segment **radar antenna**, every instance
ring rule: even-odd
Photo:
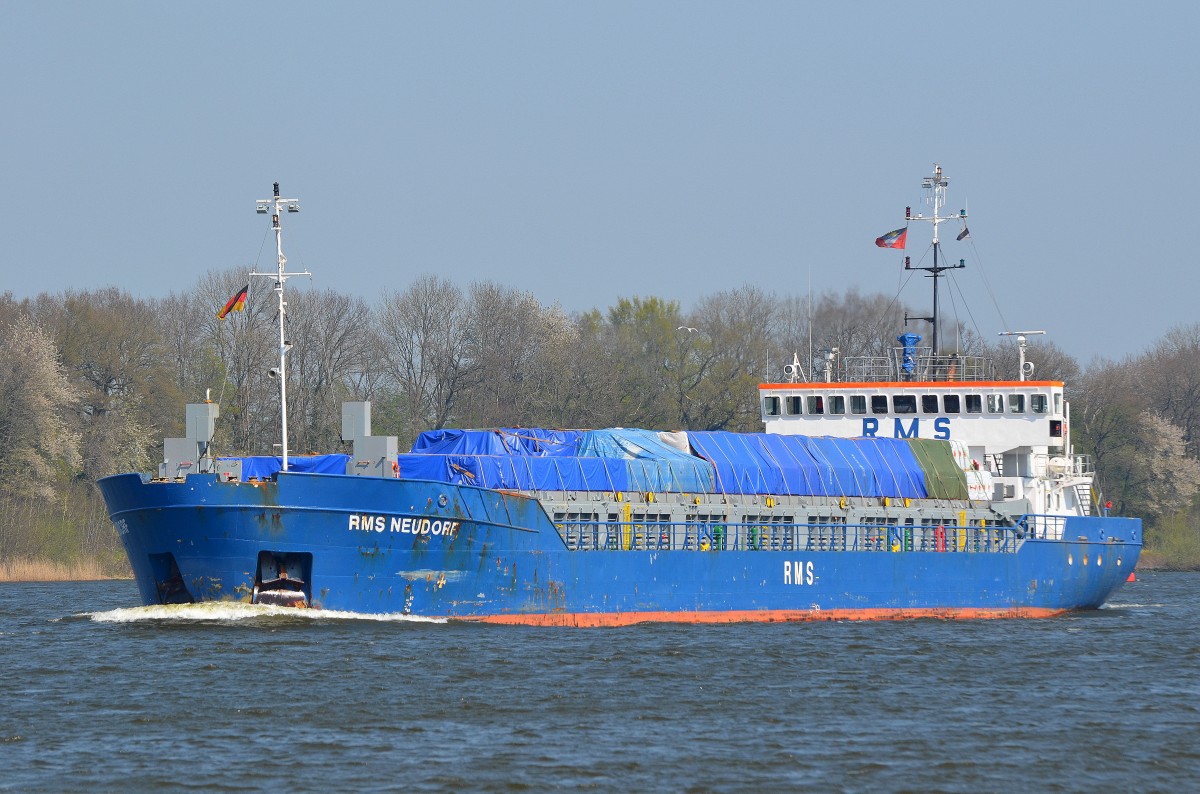
[[[1019,355],[1019,380],[1023,382],[1033,373],[1035,366],[1032,362],[1026,362],[1025,355],[1027,344],[1026,337],[1030,335],[1043,335],[1047,332],[1043,330],[1033,330],[1029,331],[1005,331],[999,332],[999,336],[1016,336],[1017,340]]]

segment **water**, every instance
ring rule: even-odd
[[[660,625],[584,630],[462,625],[227,606],[139,608],[132,582],[0,585],[0,790],[391,791],[519,791],[552,788],[630,791],[882,790],[887,791],[1174,791],[1191,789],[1200,773],[1200,574],[1146,574],[1101,611],[1047,620],[706,626]]]

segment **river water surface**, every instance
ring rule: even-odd
[[[1200,784],[1200,574],[1148,574],[1124,587],[1103,610],[1047,620],[643,626],[582,630],[452,624],[227,605],[140,608],[133,582],[0,584],[0,791],[522,791],[554,788],[606,791],[1185,791]]]

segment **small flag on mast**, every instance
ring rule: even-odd
[[[247,284],[236,293],[224,306],[216,315],[218,319],[223,321],[228,314],[232,311],[243,311],[247,297],[249,284]]]
[[[962,231],[957,235],[956,240],[961,241],[965,239],[971,237],[968,229],[965,225]]]
[[[878,247],[889,248],[904,249],[906,240],[907,228],[906,227],[889,232],[882,236],[877,238],[875,242]]]

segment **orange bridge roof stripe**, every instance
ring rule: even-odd
[[[881,381],[877,382],[816,382],[794,383],[759,383],[759,390],[787,390],[791,389],[812,390],[834,390],[853,389],[857,390],[878,389],[895,389],[899,388],[910,389],[952,388],[956,389],[971,388],[1008,388],[1012,389],[1054,387],[1063,387],[1064,383],[1060,381],[920,381],[894,382]]]

